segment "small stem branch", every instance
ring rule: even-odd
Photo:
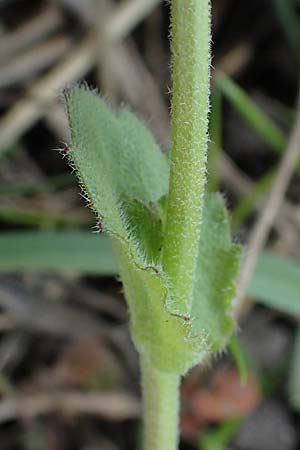
[[[172,122],[171,127],[172,139],[170,185],[163,252],[163,267],[172,280],[176,297],[178,312],[188,314],[190,309],[191,297],[199,243],[201,214],[206,177],[208,109],[209,83],[210,48],[210,0],[171,0],[172,45]]]
[[[144,419],[144,450],[176,450],[178,447],[179,433],[178,426],[179,404],[179,390],[180,376],[175,374],[162,372],[156,369],[144,355],[141,359],[142,380]]]

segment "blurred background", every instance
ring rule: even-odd
[[[137,356],[129,337],[127,311],[110,246],[104,236],[91,233],[96,221],[82,199],[73,173],[58,150],[70,139],[61,94],[63,88],[83,80],[90,86],[98,88],[113,109],[122,103],[128,104],[149,127],[164,151],[170,148],[169,117],[170,58],[169,45],[169,6],[161,0],[0,0],[0,446],[1,450],[141,450],[139,370]],[[208,190],[222,190],[232,214],[232,228],[235,240],[244,244],[245,251],[236,304],[239,329],[227,352],[205,369],[196,367],[182,382],[182,449],[217,450],[299,450],[300,398],[300,165],[299,72],[300,50],[300,0],[213,0],[212,106],[210,120],[209,174]]]

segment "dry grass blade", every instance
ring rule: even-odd
[[[134,42],[130,42],[126,45],[122,44],[115,44],[114,51],[111,55],[108,68],[110,76],[116,83],[122,92],[127,98],[132,106],[142,114],[145,120],[151,118],[151,122],[149,126],[155,134],[163,148],[168,149],[170,145],[170,133],[168,112],[167,108],[162,99],[158,88],[152,75],[144,63],[133,43]]]
[[[218,159],[219,170],[222,180],[226,186],[235,196],[242,197],[248,195],[254,187],[254,183],[251,178],[246,175],[223,150]],[[281,214],[274,219],[274,225],[282,240],[285,241],[286,233],[294,236],[297,232],[297,228],[299,228],[299,223],[297,223],[296,211],[294,206],[286,199],[281,206]],[[264,208],[265,204],[264,199],[261,199],[254,205],[255,209],[258,213]]]
[[[62,88],[84,76],[91,68],[96,60],[97,44],[97,39],[94,32],[90,32],[62,63],[58,64],[52,71],[32,85],[26,98],[22,99],[5,114],[0,123],[0,154],[22,136],[24,132],[43,116]],[[131,13],[126,15],[125,4],[115,11],[107,25],[110,40],[117,40],[122,38],[128,34],[134,26],[148,14],[153,7],[157,5],[158,0],[132,0],[126,3],[127,7]]]
[[[33,125],[39,118],[43,116],[51,103],[57,96],[60,90],[66,85],[75,81],[86,73],[92,67],[95,48],[95,41],[93,33],[89,33],[82,41],[72,52],[70,52],[67,58],[48,74],[32,84],[27,97],[22,99],[5,114],[0,123],[0,153],[5,150],[17,140],[21,137],[23,133]]]
[[[0,51],[0,58],[1,62],[6,58],[11,56],[15,53],[29,46],[33,43],[35,44],[48,35],[49,35],[59,28],[62,23],[62,16],[59,10],[55,5],[51,4],[42,10],[40,14],[36,15],[33,19],[27,21],[26,24],[18,28],[14,31],[8,34],[1,36]]]
[[[10,86],[15,83],[26,81],[33,77],[36,73],[49,67],[65,54],[70,49],[72,41],[68,35],[60,35],[35,46],[10,61],[0,66],[0,88]]]
[[[252,187],[252,182],[250,178],[243,172],[239,168],[230,157],[223,150],[219,156],[218,161],[219,169],[222,179],[236,194],[240,196],[244,196],[248,194]]]
[[[116,13],[113,16],[107,26],[107,35],[112,39],[123,39],[128,33],[132,29],[148,15],[154,7],[156,7],[163,0],[128,0],[123,2]],[[115,33],[114,30],[119,30],[119,33]]]
[[[29,395],[22,395],[5,399],[0,402],[0,423],[21,418],[31,418],[53,412],[59,412],[71,415],[77,415],[88,414],[103,417],[108,420],[115,421],[137,418],[140,414],[140,406],[138,401],[132,396],[123,392],[91,393],[81,393],[74,391],[72,392],[51,392]]]

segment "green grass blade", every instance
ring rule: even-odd
[[[278,20],[284,31],[291,48],[295,53],[298,57],[300,49],[300,17],[297,15],[295,7],[293,5],[291,0],[273,0],[274,5]]]
[[[255,183],[253,188],[238,204],[235,208],[232,214],[231,221],[232,219],[232,228],[235,230],[246,220],[253,210],[258,201],[269,191],[272,185],[276,172],[274,169],[271,169]]]
[[[38,193],[55,189],[59,189],[68,187],[74,185],[76,180],[75,175],[68,173],[46,178],[44,180],[33,182],[13,183],[0,187],[0,195],[25,195]]]
[[[211,96],[211,109],[209,129],[210,142],[209,146],[208,157],[208,175],[207,188],[209,192],[214,192],[218,191],[219,187],[220,177],[218,164],[218,160],[222,147],[222,95],[219,89],[214,89]]]
[[[40,271],[73,272],[84,274],[92,274],[106,276],[115,276],[118,272],[117,265],[112,253],[111,244],[106,236],[87,232],[72,231],[68,232],[51,232],[41,231],[39,232],[9,232],[0,234],[0,272]],[[248,294],[265,305],[296,316],[300,316],[300,302],[299,298],[300,286],[300,262],[289,260],[271,252],[261,252],[254,274],[248,288]]]
[[[288,388],[289,398],[291,404],[295,410],[300,411],[300,326],[295,338],[295,342],[292,355]]]
[[[86,225],[92,224],[88,217],[87,218],[77,215],[69,213],[51,213],[46,211],[38,210],[33,210],[14,208],[5,208],[1,207],[0,210],[0,222],[12,224],[17,224],[29,226],[37,226],[41,228],[70,227]]]
[[[216,83],[218,87],[224,95],[236,109],[261,137],[268,144],[278,153],[282,153],[286,147],[287,141],[284,135],[278,126],[266,115],[262,109],[255,104],[242,88],[237,85],[232,79],[223,74],[219,74],[216,78]]]
[[[92,274],[106,276],[114,275],[118,273],[117,266],[114,258],[109,240],[105,237],[101,235],[88,232],[44,232],[14,232],[2,233],[0,236],[0,272],[46,271],[63,272],[73,272],[83,274]]]
[[[248,371],[247,358],[242,344],[239,339],[235,336],[232,336],[229,342],[229,349],[235,364],[238,370],[240,378],[240,382],[245,385],[248,379]]]

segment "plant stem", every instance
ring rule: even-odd
[[[190,313],[194,275],[197,261],[201,214],[206,177],[209,80],[210,48],[210,0],[171,0],[172,42],[172,139],[170,185],[162,260],[164,269],[171,279],[174,290],[176,306],[179,313],[186,314]],[[180,376],[172,373],[165,373],[157,370],[146,356],[141,357],[144,410],[144,450],[177,450],[179,438],[178,424]]]
[[[179,313],[186,314],[190,312],[194,276],[197,260],[201,216],[206,178],[207,143],[210,50],[210,0],[172,0],[171,5],[172,45],[172,138],[170,184],[163,252],[163,266],[173,283],[176,305]]]
[[[144,419],[144,446],[143,450],[175,450],[178,448],[179,434],[178,424],[179,406],[179,392],[180,376],[176,374],[161,372],[154,367],[151,362],[146,356],[142,356],[141,361],[142,379]]]

